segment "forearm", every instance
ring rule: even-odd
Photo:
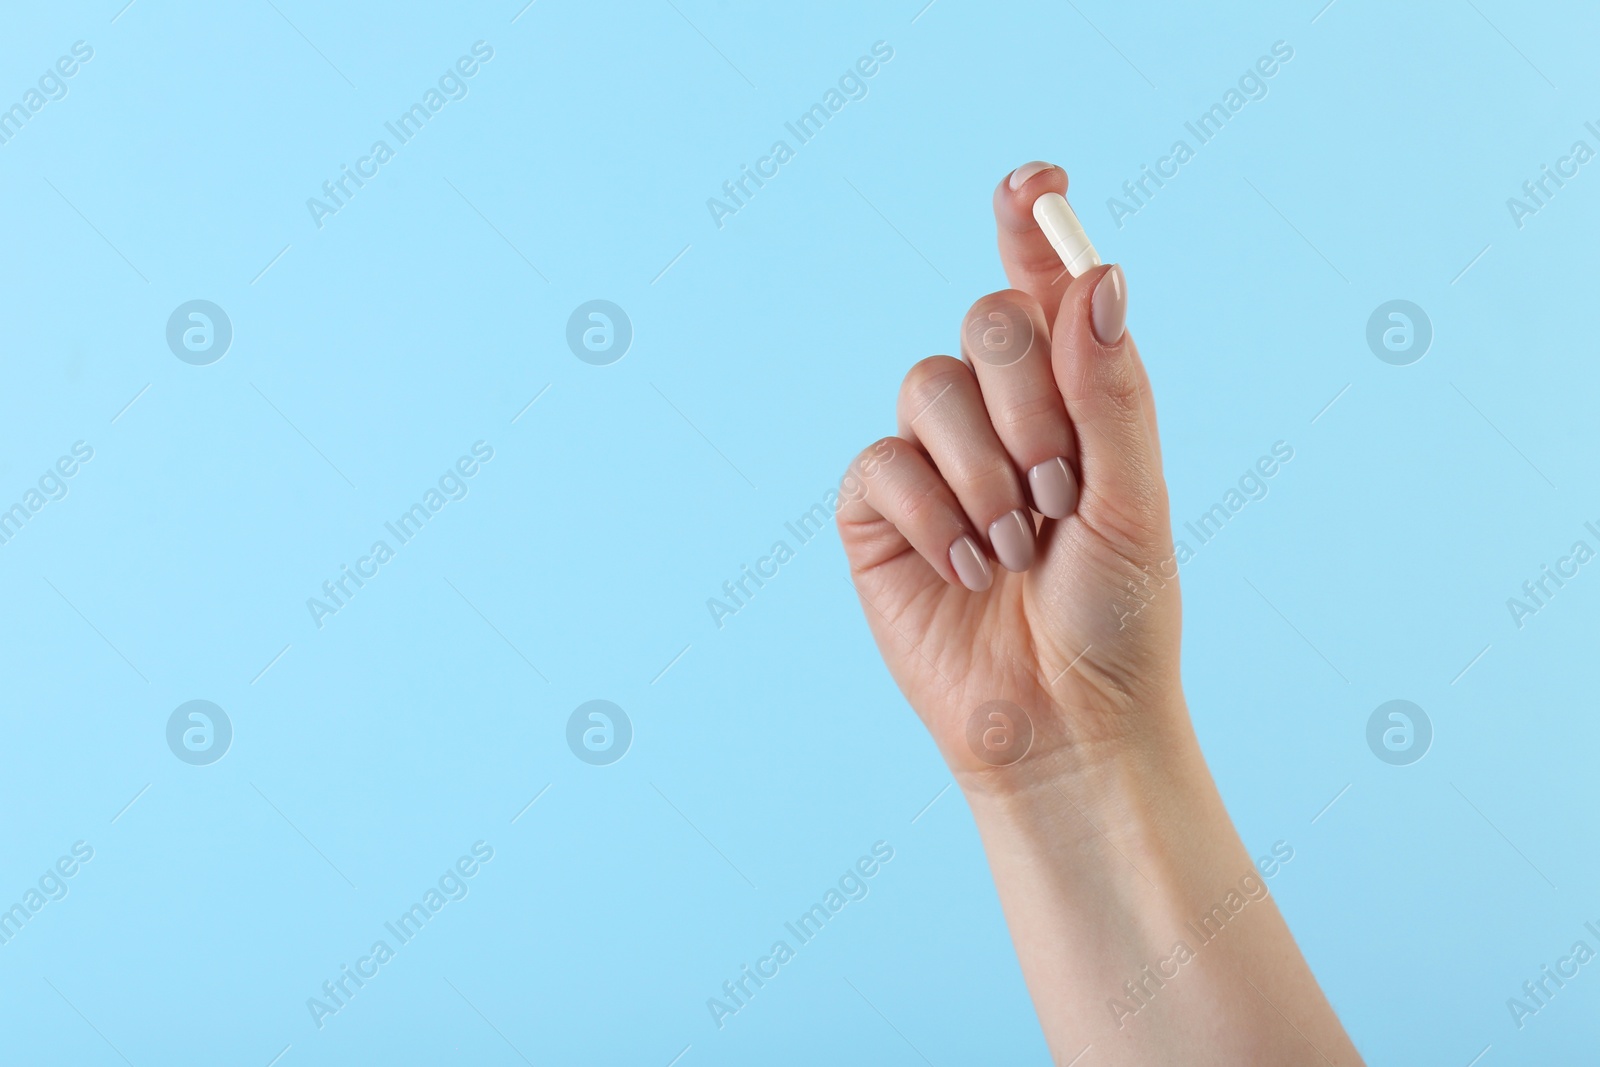
[[[1165,716],[1158,734],[1090,756],[1070,751],[962,782],[979,827],[1035,1007],[1057,1063],[1067,1064],[1092,1044],[1094,1064],[1359,1064],[1360,1058],[1318,987],[1221,802],[1181,709]]]

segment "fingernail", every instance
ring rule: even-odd
[[[995,521],[989,528],[990,541],[1001,564],[1008,570],[1014,572],[1026,571],[1032,564],[1035,552],[1035,539],[1031,520],[1023,510],[1017,509]]]
[[[1063,458],[1058,457],[1038,464],[1029,471],[1028,478],[1035,508],[1042,514],[1053,519],[1065,518],[1075,510],[1079,494],[1079,485],[1070,467]]]
[[[952,565],[963,585],[973,592],[982,592],[992,584],[993,574],[982,551],[969,535],[964,535],[951,546],[949,554]]]
[[[1091,324],[1097,340],[1103,345],[1115,344],[1122,338],[1125,328],[1127,298],[1125,278],[1120,265],[1114,265],[1099,279],[1091,299]]]
[[[1019,190],[1027,180],[1039,173],[1052,168],[1055,165],[1045,162],[1035,161],[1024,164],[1013,171],[1008,180],[1009,188],[1013,191]]]

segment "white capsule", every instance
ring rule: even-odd
[[[1102,262],[1080,222],[1065,197],[1055,192],[1046,192],[1033,203],[1033,214],[1041,229],[1071,275],[1076,278]]]

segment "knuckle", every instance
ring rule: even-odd
[[[1143,401],[1142,392],[1135,381],[1117,380],[1104,383],[1098,394],[1101,402],[1107,407],[1112,415],[1119,419],[1142,419],[1143,411]]]
[[[898,491],[897,509],[905,526],[912,528],[932,527],[949,515],[951,510],[937,483],[925,483],[918,485],[906,485]]]
[[[1135,555],[1154,546],[1170,545],[1171,535],[1167,487],[1161,475],[1146,463],[1136,463],[1123,472],[1114,492],[1107,492],[1091,482],[1086,483],[1084,500],[1080,506],[1080,513],[1086,516],[1126,554]]]
[[[1108,415],[1119,418],[1142,418],[1148,389],[1148,382],[1142,375],[1138,374],[1126,360],[1111,359],[1087,361],[1073,368],[1071,394],[1068,398],[1070,408],[1073,403],[1102,406]]]
[[[902,383],[900,394],[901,412],[909,422],[953,388],[971,381],[971,372],[964,362],[949,356],[939,355],[920,360],[908,371]]]
[[[1014,289],[1005,289],[986,294],[980,297],[971,304],[963,321],[969,321],[981,317],[994,310],[1015,310],[1026,315],[1038,304],[1026,292]]]
[[[974,460],[960,472],[960,481],[974,493],[985,498],[991,497],[1011,501],[1020,499],[1020,482],[1008,457],[1001,455]]]
[[[1065,426],[1065,413],[1062,403],[1054,396],[1044,392],[1007,402],[1000,412],[996,427],[1004,433],[1009,431],[1013,436],[1029,431],[1043,430],[1049,432]]]
[[[860,451],[851,461],[841,477],[839,489],[840,498],[847,501],[863,498],[866,494],[867,483],[899,455],[903,455],[910,446],[903,440],[892,435],[880,439]]]
[[[963,319],[962,330],[963,351],[977,363],[1006,366],[1019,362],[1034,350],[1037,331],[1035,311],[1037,303],[1026,294],[1016,290],[1004,290],[983,296],[971,306]]]

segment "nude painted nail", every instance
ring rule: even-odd
[[[1062,519],[1073,513],[1078,502],[1079,486],[1073,471],[1063,458],[1059,457],[1038,464],[1029,471],[1028,478],[1035,508],[1042,514],[1053,519]]]
[[[988,562],[982,551],[969,535],[964,535],[951,546],[949,553],[951,563],[963,585],[973,592],[982,592],[992,584],[993,575]]]
[[[995,521],[989,528],[990,541],[1001,564],[1008,570],[1014,572],[1026,571],[1032,564],[1035,553],[1035,541],[1032,523],[1025,511],[1017,509]]]
[[[1017,191],[1032,177],[1046,170],[1050,169],[1055,165],[1045,162],[1035,161],[1024,164],[1013,171],[1008,180],[1008,186],[1013,191]]]
[[[1116,344],[1124,335],[1127,304],[1127,298],[1125,278],[1120,265],[1114,265],[1100,277],[1091,299],[1091,324],[1097,340],[1103,345]]]

